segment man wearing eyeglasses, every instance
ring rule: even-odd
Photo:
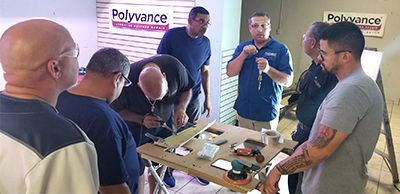
[[[0,98],[0,192],[5,193],[97,193],[99,187],[98,178],[97,157],[95,147],[86,135],[76,124],[59,114],[55,108],[58,95],[63,91],[76,83],[78,74],[78,62],[79,48],[66,28],[52,21],[43,19],[31,19],[14,25],[5,31],[0,39],[0,62],[4,71],[3,75],[6,81],[5,90],[1,91]]]
[[[192,89],[192,98],[187,108],[186,113],[189,117],[189,122],[192,123],[201,118],[201,115],[208,111],[207,118],[211,116],[212,110],[210,91],[210,75],[209,66],[211,54],[210,41],[204,34],[209,26],[211,26],[209,12],[204,8],[200,6],[192,8],[189,14],[188,23],[186,27],[180,27],[169,29],[164,35],[157,50],[157,54],[168,54],[177,58],[186,68],[190,73],[195,82],[195,85]],[[175,181],[169,168],[164,180],[167,185],[171,187],[175,186]],[[198,182],[203,185],[209,184],[209,181],[197,177]],[[205,97],[203,106],[201,102],[201,86],[203,87],[204,95]]]
[[[323,30],[329,26],[329,24],[325,22],[313,22],[306,32],[303,36],[303,51],[312,59],[312,63],[309,67],[307,72],[304,77],[300,82],[299,89],[301,93],[298,98],[296,112],[296,116],[299,121],[296,131],[294,140],[300,145],[308,139],[318,108],[326,96],[336,85],[338,81],[334,74],[324,72],[317,57],[319,56],[318,50],[319,46],[319,41],[318,36]],[[289,190],[290,193],[300,193],[301,177],[298,173],[288,176]]]
[[[293,77],[292,60],[291,55],[287,47],[283,44],[278,42],[270,36],[271,26],[269,16],[264,12],[256,12],[250,16],[249,23],[249,30],[253,38],[252,40],[246,41],[239,44],[227,66],[227,76],[232,76],[239,75],[239,88],[238,95],[234,107],[238,114],[239,126],[259,131],[263,128],[276,130],[279,119],[279,108],[283,86],[288,87],[292,84]]]
[[[76,123],[82,128],[94,143],[97,151],[100,181],[99,193],[138,193],[139,189],[140,163],[135,141],[125,122],[109,105],[112,102],[120,95],[123,87],[128,87],[132,83],[127,77],[130,71],[130,62],[121,52],[113,48],[103,48],[94,53],[89,62],[86,68],[86,74],[80,83],[60,94],[56,107],[62,114]]]
[[[299,146],[291,156],[277,164],[272,170],[260,188],[261,193],[276,193],[279,189],[277,185],[282,174],[291,174],[305,171],[301,188],[302,193],[363,193],[368,179],[367,164],[371,158],[379,136],[383,114],[383,98],[377,85],[362,69],[360,60],[365,44],[364,36],[358,26],[349,22],[340,22],[327,27],[319,37],[319,54],[317,58],[326,71],[335,75],[339,81],[336,86],[326,97],[319,108],[308,140]]]
[[[131,64],[131,70],[128,77],[134,84],[123,89],[120,97],[111,104],[112,108],[117,111],[127,124],[138,146],[148,143],[151,139],[145,135],[146,133],[163,138],[169,137],[172,133],[168,129],[173,125],[179,128],[183,126],[187,123],[188,119],[186,112],[186,108],[191,98],[192,91],[191,89],[194,85],[194,81],[184,66],[173,56],[164,54],[153,56]],[[149,176],[150,193],[153,193],[155,186],[155,181],[153,176]],[[141,166],[141,175],[144,171],[143,163]],[[172,116],[173,109],[175,109],[175,114]],[[174,105],[177,99],[178,105]],[[166,122],[167,128],[163,127]]]
[[[200,94],[202,85],[205,93],[204,108],[203,114],[208,111],[207,117],[210,117],[212,109],[210,95],[210,79],[209,64],[211,55],[210,40],[204,35],[207,29],[211,24],[209,23],[210,19],[209,13],[205,8],[198,6],[200,7],[193,7],[189,13],[188,24],[186,27],[179,27],[168,30],[164,35],[157,50],[157,54],[168,54],[177,58],[186,68],[190,73],[195,82],[195,85],[192,89],[192,98],[188,106],[187,111],[189,118],[189,122],[193,123],[201,117],[202,111],[201,99]]]

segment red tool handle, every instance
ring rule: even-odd
[[[252,155],[252,149],[241,148],[237,148],[236,150],[236,154],[239,155],[243,155],[247,156]]]

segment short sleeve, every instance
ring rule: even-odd
[[[50,154],[41,160],[26,176],[26,186],[27,188],[26,193],[98,193],[99,181],[97,163],[97,156],[93,145],[86,142],[80,142],[60,149]]]
[[[171,53],[170,44],[170,37],[169,39],[170,30],[166,31],[161,40],[157,49],[157,54],[171,54],[170,51]]]
[[[179,75],[179,92],[185,92],[191,89],[195,84],[195,83],[192,77],[185,67],[179,62],[177,63],[177,67]]]
[[[241,45],[243,44],[239,44],[236,48],[233,54],[231,59],[228,61],[228,63],[234,60],[239,56],[242,51],[244,46]]]
[[[281,49],[280,56],[281,54],[279,61],[279,65],[277,69],[277,70],[285,73],[289,75],[292,75],[293,73],[293,67],[291,54],[288,48],[284,45],[283,45]]]
[[[348,134],[352,133],[352,131],[359,120],[364,117],[367,107],[369,107],[370,102],[364,92],[363,92],[358,88],[354,86],[347,84],[343,84],[339,86],[341,87],[340,91],[333,90],[329,96],[325,99],[326,101],[323,108],[324,110],[322,117],[321,124],[334,129],[342,131]]]

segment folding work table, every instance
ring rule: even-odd
[[[137,150],[142,156],[142,158],[153,161],[210,181],[238,192],[245,193],[257,188],[260,182],[258,179],[254,178],[255,172],[251,173],[252,179],[248,184],[240,185],[234,184],[226,181],[223,176],[226,171],[210,165],[221,158],[229,162],[236,159],[240,159],[252,164],[258,165],[262,169],[284,148],[292,148],[298,143],[294,141],[286,139],[283,142],[276,145],[267,145],[259,150],[265,159],[262,163],[258,163],[253,156],[242,156],[236,155],[229,150],[233,150],[230,145],[236,143],[239,145],[245,142],[255,142],[262,145],[260,132],[223,123],[215,122],[207,131],[217,132],[219,135],[210,141],[201,140],[197,138],[193,138],[183,145],[181,146],[191,151],[188,155],[182,156],[167,151],[166,148],[158,145],[147,143],[137,148]],[[222,139],[228,139],[227,143],[220,145],[220,149],[212,160],[208,160],[198,157],[197,153],[205,143],[211,143]],[[199,119],[196,124],[198,126],[206,125],[212,121],[205,119]]]

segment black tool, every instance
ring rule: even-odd
[[[225,139],[221,139],[221,140],[216,141],[211,144],[217,145],[221,145],[227,142],[229,140]]]
[[[233,169],[226,172],[225,171],[224,178],[225,180],[231,183],[238,184],[246,184],[250,182],[252,178],[248,172],[253,171],[260,169],[260,167],[256,165],[252,164],[240,159],[236,159],[231,162],[232,168]]]

